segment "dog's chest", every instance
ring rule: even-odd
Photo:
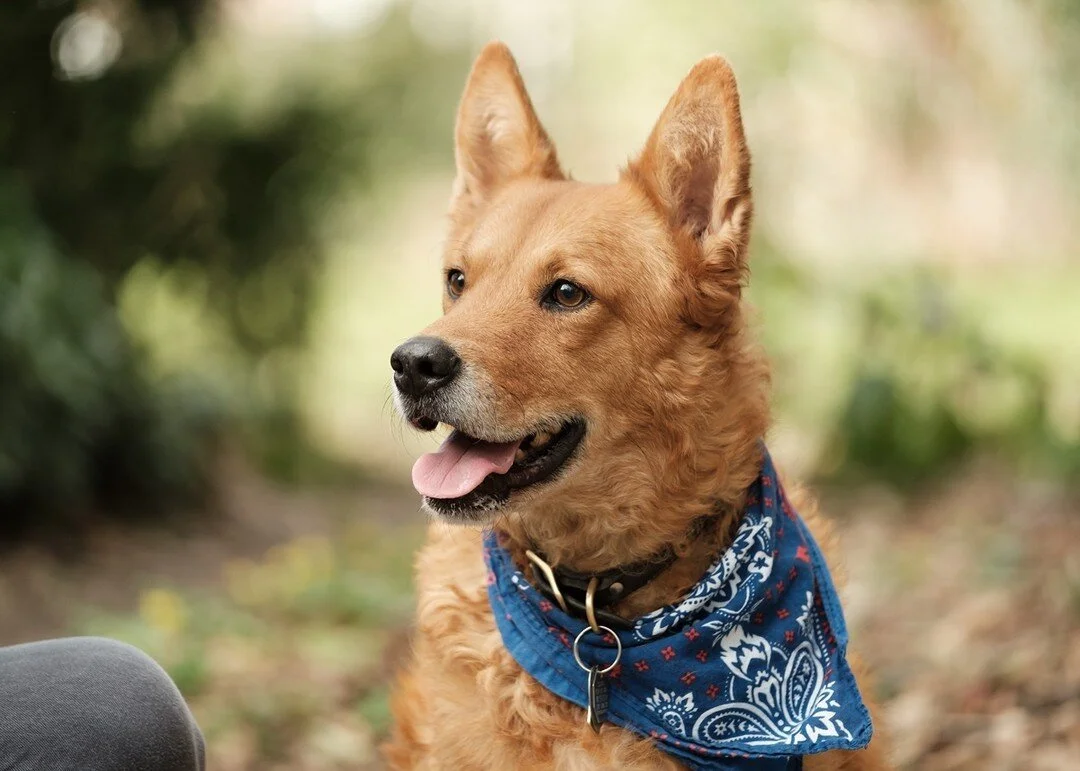
[[[436,757],[454,757],[469,768],[674,769],[682,767],[630,733],[607,724],[598,735],[586,726],[584,710],[551,694],[518,666],[505,648],[493,620],[486,593],[487,577],[480,555],[480,540],[477,533],[434,526],[418,563],[418,605],[415,683],[428,699],[429,716],[423,729]]]

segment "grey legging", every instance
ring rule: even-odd
[[[148,656],[132,646],[103,638],[84,637],[59,639],[0,648],[0,771],[203,771],[205,766],[203,738],[179,691],[165,672]]]

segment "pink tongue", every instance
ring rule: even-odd
[[[461,497],[474,490],[490,473],[506,473],[512,465],[521,440],[504,443],[494,443],[472,439],[455,432],[441,446],[436,452],[425,454],[417,460],[412,470],[412,479],[415,489],[421,494],[430,498],[449,499]]]

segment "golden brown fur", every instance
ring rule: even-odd
[[[757,443],[768,427],[768,366],[748,334],[741,302],[752,213],[749,154],[745,144],[734,77],[725,61],[713,56],[695,65],[663,112],[639,157],[610,185],[588,185],[565,178],[507,48],[491,43],[477,60],[462,100],[456,132],[457,178],[452,199],[445,266],[466,272],[469,288],[456,300],[444,300],[445,314],[424,332],[447,340],[484,377],[494,421],[503,435],[522,433],[554,416],[583,415],[588,420],[588,434],[569,473],[535,493],[516,495],[495,522],[511,536],[512,550],[537,543],[552,561],[582,571],[599,571],[647,557],[672,542],[681,556],[675,565],[616,609],[629,617],[675,600],[698,579],[729,539],[748,486],[757,473]],[[583,710],[550,694],[519,668],[504,649],[489,610],[478,530],[435,523],[418,561],[418,610],[415,649],[394,696],[395,729],[385,752],[395,769],[652,769],[681,767],[646,741],[608,724],[596,735],[585,725]],[[596,301],[581,313],[554,315],[537,307],[537,290],[560,276],[586,285]],[[878,736],[866,752],[823,754],[807,758],[807,769],[887,769]],[[685,536],[692,520],[716,509],[715,535],[689,542]],[[803,500],[800,512],[827,543],[812,505]]]

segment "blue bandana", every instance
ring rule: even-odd
[[[865,748],[872,735],[871,721],[845,657],[847,635],[842,610],[823,557],[804,522],[788,504],[767,451],[763,453],[762,473],[749,490],[746,509],[733,543],[683,599],[634,620],[630,630],[618,632],[624,655],[609,673],[610,691],[607,721],[653,739],[664,752],[697,769],[781,771],[800,767],[800,756],[829,750]],[[504,644],[522,668],[553,693],[583,707],[587,705],[587,674],[574,662],[572,641],[588,625],[564,613],[527,582],[494,532],[485,536],[489,600]],[[606,667],[615,657],[614,638],[586,633],[579,648],[584,663]]]

